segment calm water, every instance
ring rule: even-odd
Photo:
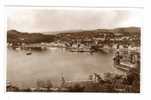
[[[112,54],[96,54],[96,53],[92,55],[88,53],[69,52],[63,49],[52,48],[48,50],[40,52],[32,52],[32,55],[26,55],[26,51],[18,51],[10,49],[8,49],[7,54],[7,80],[11,81],[12,83],[17,85],[21,87],[32,87],[36,86],[36,81],[39,80],[46,80],[50,79],[52,81],[59,84],[60,80],[61,74],[63,74],[66,80],[79,80],[88,79],[89,74],[96,72],[98,73],[111,72],[119,73],[118,70],[112,67]]]

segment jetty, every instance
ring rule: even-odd
[[[139,69],[140,63],[140,53],[138,49],[136,50],[130,50],[128,49],[126,50],[122,51],[124,50],[119,50],[115,52],[115,54],[113,58],[114,62],[113,66],[119,70],[124,72],[128,72],[132,69]]]

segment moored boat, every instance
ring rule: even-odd
[[[31,55],[32,53],[31,52],[27,52],[26,55]]]

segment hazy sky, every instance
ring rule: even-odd
[[[119,27],[138,26],[138,27],[142,26],[142,11],[140,10],[115,10],[109,9],[111,10],[101,9],[102,8],[98,9],[93,8],[89,9],[84,8],[78,9],[60,9],[53,8],[49,9],[18,9],[11,8],[7,9],[7,26],[8,30],[11,29],[15,29],[19,31],[26,32],[49,32],[71,30],[83,30],[92,29],[111,28]]]

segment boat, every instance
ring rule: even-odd
[[[118,65],[114,64],[114,67],[119,70],[123,72],[129,72],[130,69],[122,66],[120,65]]]
[[[31,55],[32,53],[31,52],[27,52],[26,55]]]
[[[108,54],[109,52],[107,49],[99,48],[97,51],[104,54]]]
[[[96,52],[102,53],[103,54],[107,54],[111,53],[111,49],[109,48],[105,48],[101,46],[102,47],[98,46],[91,46],[90,50]]]

